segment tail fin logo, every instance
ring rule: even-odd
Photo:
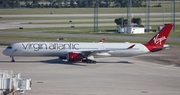
[[[167,37],[163,36],[159,38],[159,34],[157,34],[155,38],[154,36],[154,40],[153,38],[155,44],[160,44],[161,46],[161,42],[164,40],[166,40],[166,38]]]

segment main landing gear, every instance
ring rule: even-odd
[[[83,59],[82,62],[89,64],[96,64],[96,61],[94,60],[87,59]]]
[[[11,62],[15,62],[14,58],[15,57],[11,56],[12,59]]]

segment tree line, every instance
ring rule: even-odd
[[[28,8],[90,8],[94,7],[95,1],[96,3],[96,0],[5,0],[0,0],[0,8],[21,8],[19,7]],[[102,8],[117,7],[127,7],[128,0],[98,0],[98,5],[98,6]],[[142,2],[144,2],[144,0],[132,0],[132,7],[143,7]]]

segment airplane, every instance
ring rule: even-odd
[[[104,57],[127,57],[140,55],[152,52],[156,52],[162,50],[164,45],[173,26],[173,24],[169,23],[170,24],[165,24],[165,25],[149,42],[145,44],[137,43],[132,43],[128,42],[122,43],[107,43],[103,42],[105,39],[102,41],[94,43],[96,42],[20,42],[9,45],[6,49],[2,52],[3,54],[11,57],[11,62],[15,62],[14,57],[19,56],[24,56],[28,57],[33,56],[56,56],[60,58],[58,59],[65,59],[70,62],[83,62],[95,64],[96,62],[95,58]]]

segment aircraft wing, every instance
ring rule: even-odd
[[[106,49],[92,50],[87,50],[73,51],[68,51],[68,54],[70,52],[74,52],[79,53],[85,56],[86,56],[97,53],[101,53],[111,51],[122,50],[126,50],[131,49],[136,45],[134,44],[126,48],[122,48],[112,49]]]

